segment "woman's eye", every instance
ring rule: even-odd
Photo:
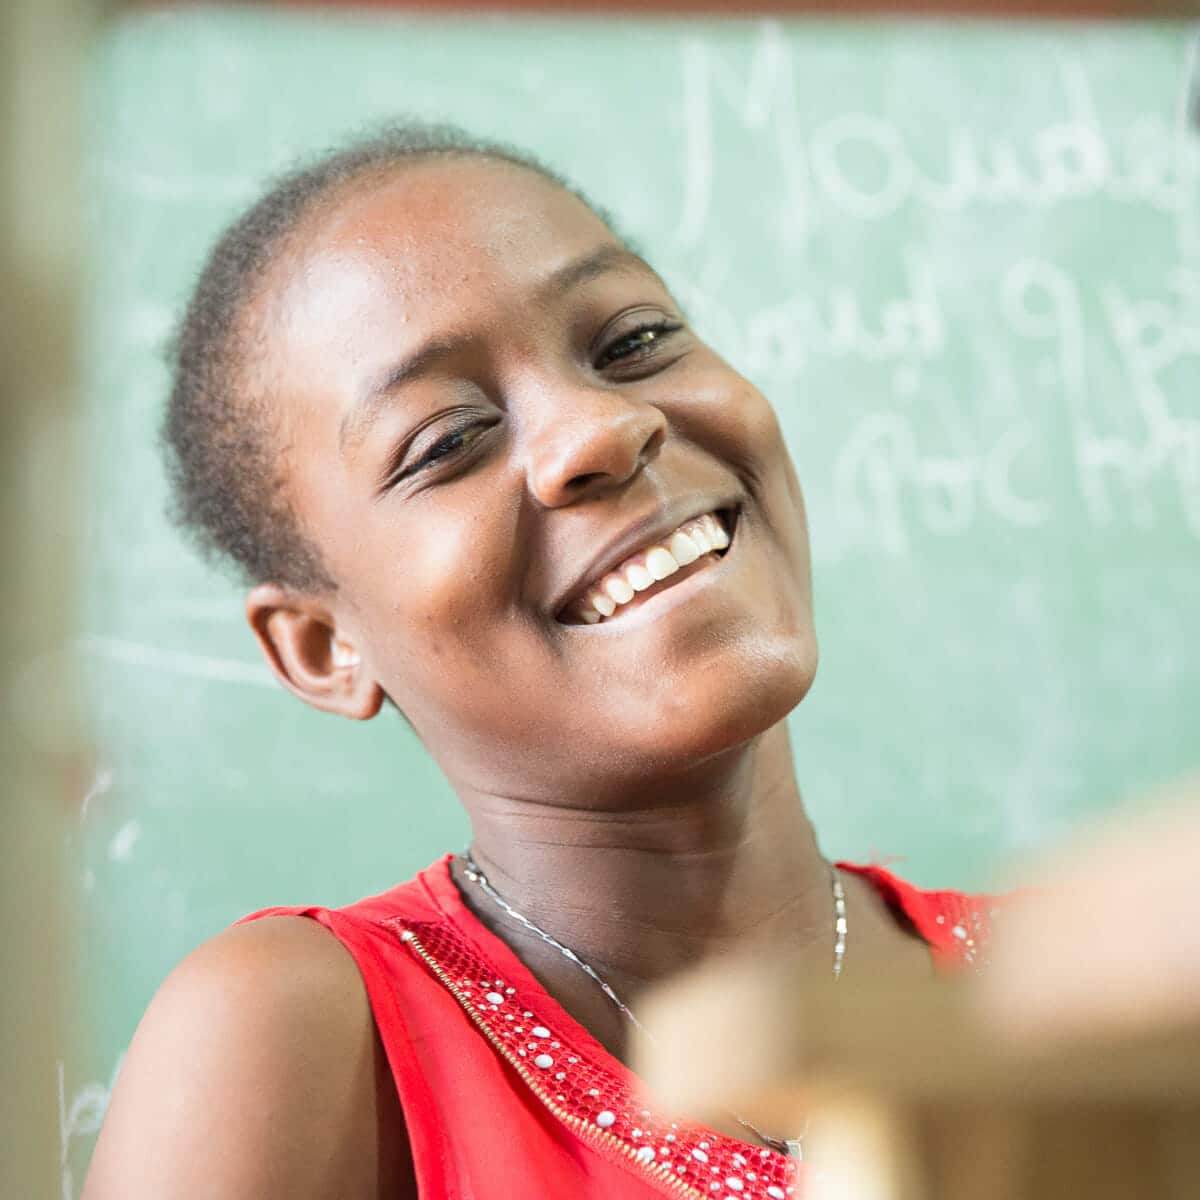
[[[664,319],[637,327],[619,336],[601,351],[595,364],[597,369],[602,369],[618,362],[636,361],[647,358],[654,354],[668,337],[682,328],[680,323]]]
[[[468,443],[470,428],[455,430],[435,442],[421,459],[419,465],[423,466],[428,465],[455,452]]]
[[[395,478],[395,482],[429,468],[443,460],[457,456],[470,447],[480,435],[490,429],[494,423],[475,422],[454,427],[437,439],[409,465],[403,467]]]
[[[420,459],[417,465],[420,469],[440,460],[454,455],[471,445],[489,425],[475,424],[460,426],[450,431],[435,441]]]

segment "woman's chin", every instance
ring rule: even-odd
[[[677,688],[659,697],[654,710],[642,713],[643,717],[629,732],[627,748],[639,747],[645,759],[653,760],[660,769],[683,769],[748,742],[780,722],[803,701],[814,681],[817,664],[816,641],[809,640],[802,648],[791,643],[784,653],[764,653],[734,670],[713,668],[693,687]]]

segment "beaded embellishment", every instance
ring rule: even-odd
[[[556,1117],[599,1149],[641,1165],[648,1180],[670,1195],[696,1195],[724,1200],[786,1200],[797,1192],[798,1165],[785,1155],[646,1109],[631,1075],[623,1075],[597,1060],[591,1048],[580,1045],[543,1010],[538,996],[527,995],[497,973],[468,941],[444,923],[420,923],[397,918],[388,921],[400,938],[452,995],[485,1037]]]

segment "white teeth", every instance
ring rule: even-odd
[[[636,593],[644,591],[657,581],[668,578],[681,568],[695,562],[702,556],[729,546],[730,539],[719,519],[712,513],[681,525],[665,542],[638,553],[608,575],[589,591],[584,602],[575,609],[583,623],[593,625],[613,615],[618,608],[632,600]]]
[[[611,616],[616,609],[616,602],[604,592],[598,590],[590,593],[588,600],[595,610],[605,617]]]
[[[672,535],[667,545],[671,554],[679,566],[686,566],[700,557],[701,552],[693,539],[686,532],[680,531]]]
[[[640,592],[651,586],[655,579],[642,564],[631,564],[625,568],[624,573],[626,578],[635,591]]]
[[[646,554],[646,568],[656,580],[663,580],[679,570],[679,564],[668,550],[661,546],[656,546]]]
[[[602,587],[609,597],[619,605],[626,603],[634,596],[635,590],[625,578],[615,574],[607,577],[603,582]]]
[[[708,553],[714,548],[703,521],[696,521],[685,528],[688,537],[695,543],[701,554]]]
[[[710,514],[702,518],[705,523],[706,528],[713,543],[714,549],[726,549],[730,543],[730,539],[723,526],[717,518]]]

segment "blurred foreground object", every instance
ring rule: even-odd
[[[808,991],[781,972],[733,979],[726,974],[691,980],[649,1010],[648,1019],[661,1038],[635,1065],[661,1102],[731,1132],[726,1107],[765,1130],[801,1130],[808,1171],[803,1200],[1098,1200],[1192,1200],[1200,1194],[1200,1022],[1165,1033],[1144,1032],[1119,1039],[1083,1036],[1048,1047],[1028,1043],[1018,1050],[981,1026],[967,987],[946,982],[870,994],[823,984]],[[793,996],[788,1025],[747,1021],[746,1013],[770,1011],[780,993]],[[694,1051],[701,1029],[709,1050],[701,1063]]]
[[[978,981],[984,1020],[1013,1038],[1032,1041],[1151,1032],[1200,1022],[1200,780],[1194,780],[1144,804],[1145,816],[1107,822],[1088,838],[1055,857],[1033,880],[1044,894],[1008,908],[993,947],[991,968]]]
[[[664,990],[645,1011],[657,1043],[643,1044],[636,1068],[663,1104],[726,1128],[730,1108],[764,1129],[805,1129],[804,1154],[811,1175],[805,1200],[1048,1200],[1077,1195],[1092,1200],[1192,1200],[1200,1195],[1200,890],[1200,806],[1194,786],[1185,802],[1112,827],[1053,859],[1034,877],[1035,890],[1009,902],[998,918],[990,964],[978,974],[901,988],[813,985],[782,967],[709,968]],[[700,1030],[712,1051],[699,1061],[694,1052]]]
[[[0,403],[0,558],[4,573],[3,608],[0,612],[0,750],[3,834],[0,838],[0,981],[0,1196],[14,1200],[62,1195],[55,1061],[64,1050],[61,1020],[64,990],[60,860],[68,816],[66,800],[79,772],[79,731],[71,717],[68,643],[73,592],[69,568],[79,517],[71,487],[77,473],[69,435],[76,351],[73,317],[79,270],[77,236],[81,223],[78,182],[81,61],[89,4],[59,0],[10,0],[0,10],[0,235],[3,358]]]

